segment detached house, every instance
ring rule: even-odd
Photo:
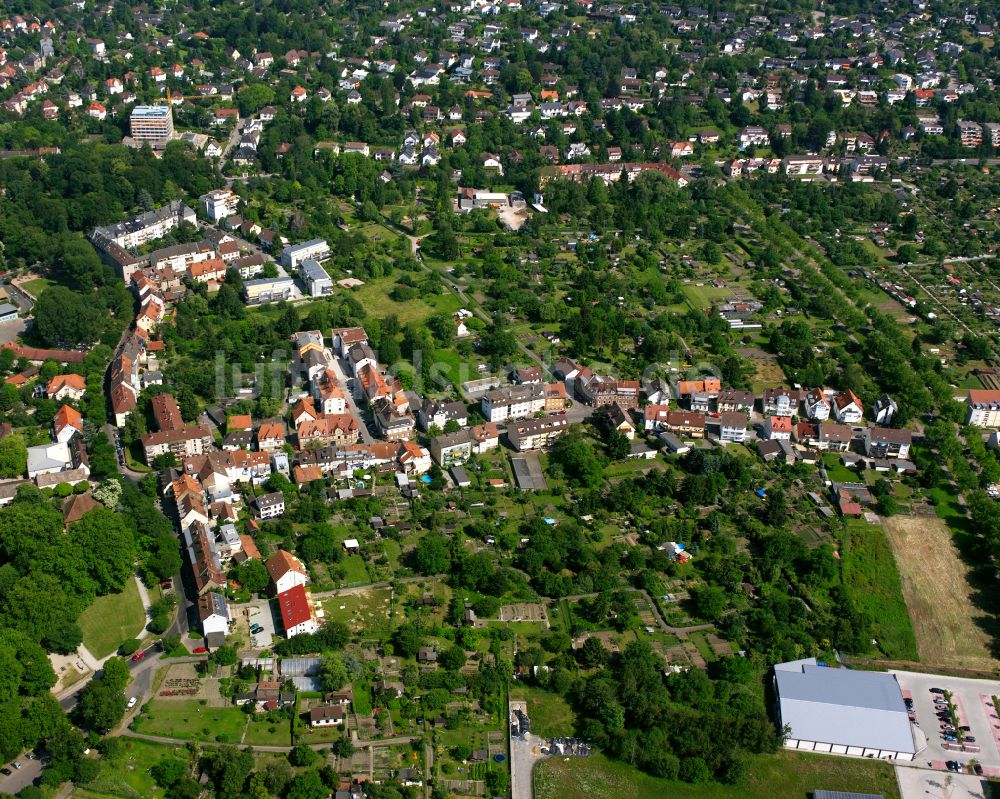
[[[792,435],[792,420],[790,416],[780,415],[771,415],[766,420],[764,426],[764,435],[769,440],[790,440]]]
[[[308,572],[302,562],[293,554],[280,549],[264,562],[276,594],[281,594],[297,586],[303,586],[310,582]]]
[[[834,414],[838,421],[845,424],[855,424],[861,421],[863,417],[864,411],[863,407],[860,401],[852,391],[847,390],[836,395],[833,401],[833,406]]]

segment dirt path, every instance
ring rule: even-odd
[[[924,664],[950,668],[967,668],[993,672],[1000,672],[1000,662],[991,655],[992,636],[989,631],[994,622],[990,616],[977,608],[973,601],[973,591],[968,580],[968,567],[961,559],[944,521],[935,516],[896,516],[883,520],[883,526],[891,543],[902,580],[904,597],[911,617],[921,660]]]

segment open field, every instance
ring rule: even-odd
[[[511,689],[511,699],[527,701],[527,710],[531,723],[532,732],[538,736],[549,737],[570,736],[574,734],[575,714],[567,701],[560,696],[540,689],[526,686],[518,686]]]
[[[843,579],[852,589],[855,599],[861,607],[875,622],[875,635],[880,650],[893,659],[917,660],[918,655],[916,641],[892,548],[882,528],[858,521],[849,523],[849,532],[841,552]]]
[[[153,700],[147,704],[134,723],[135,730],[143,733],[187,740],[215,741],[231,743],[238,743],[247,724],[248,717],[241,709],[234,707],[215,708],[206,706],[195,700],[185,701],[171,700]]]
[[[72,796],[79,799],[91,799],[95,797],[117,797],[121,799],[144,799],[163,796],[163,790],[157,787],[148,770],[162,758],[178,755],[174,747],[140,740],[125,738],[125,750],[121,756],[111,761],[101,760],[101,768],[96,779],[84,787],[76,786],[73,791]],[[180,752],[177,758],[182,760],[184,752]]]
[[[392,278],[378,278],[365,283],[365,285],[351,291],[350,295],[360,303],[370,315],[380,318],[392,314],[396,315],[401,324],[422,320],[438,312],[453,313],[461,306],[458,298],[447,292],[437,295],[423,294],[402,302],[397,302],[389,295],[396,283]]]
[[[114,652],[126,640],[140,636],[145,624],[145,614],[135,580],[130,578],[121,593],[107,595],[96,599],[80,616],[79,623],[83,633],[84,644],[95,657],[102,658]]]
[[[995,622],[973,605],[967,565],[960,559],[945,521],[935,516],[896,516],[884,521],[884,528],[891,543],[902,580],[904,597],[909,608],[921,662],[938,667],[968,668],[994,671],[1000,668],[1000,662],[990,654],[991,637],[987,629]]]
[[[627,796],[631,799],[779,799],[806,799],[819,787],[835,790],[880,794],[887,799],[899,799],[893,767],[883,762],[851,758],[782,752],[776,755],[753,758],[745,780],[734,786],[711,783],[697,785],[652,777],[624,763],[598,755],[588,758],[553,758],[538,764],[535,774],[535,799],[591,799],[598,796]]]

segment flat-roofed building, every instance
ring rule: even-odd
[[[130,117],[130,129],[131,137],[138,142],[147,142],[154,146],[157,145],[164,146],[171,137],[173,130],[172,110],[169,104],[149,106],[136,106],[132,111]]]
[[[778,705],[779,727],[789,729],[784,743],[786,748],[871,758],[913,761],[916,751],[910,724],[901,689],[894,675],[888,673],[823,667],[813,658],[774,665],[774,686]]]

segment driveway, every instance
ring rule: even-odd
[[[539,749],[544,740],[529,732],[518,735],[513,735],[513,725],[509,725],[510,732],[509,739],[510,744],[512,799],[533,799],[533,783],[532,776],[534,765],[545,757]],[[515,710],[520,710],[527,715],[527,703],[523,701],[511,700],[509,704],[509,716],[513,721]]]
[[[258,599],[242,605],[233,606],[236,620],[236,628],[241,634],[245,634],[250,642],[250,650],[259,651],[271,648],[279,627],[274,616],[274,608],[267,599]],[[249,631],[249,625],[255,623],[263,627],[262,632],[252,635]]]

